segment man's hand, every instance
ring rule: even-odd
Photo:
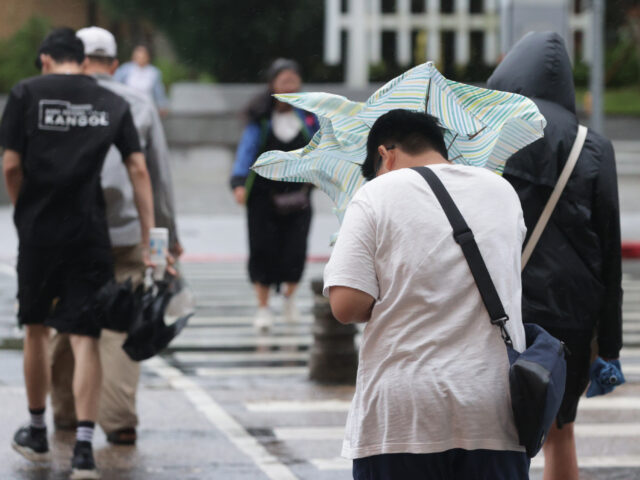
[[[333,314],[339,322],[344,324],[355,323],[361,323],[369,321],[375,300],[372,296],[360,290],[343,286],[332,286],[329,291],[329,300]]]
[[[176,258],[178,258],[184,253],[184,249],[183,248],[179,242],[175,242],[170,249],[170,253]]]
[[[23,180],[23,173],[21,165],[21,154],[13,150],[8,149],[4,151],[2,162],[3,172],[8,195],[13,205],[16,204]]]
[[[243,186],[238,186],[233,189],[233,193],[236,203],[241,204],[239,205],[244,205],[246,200],[246,188]]]

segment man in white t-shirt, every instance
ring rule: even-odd
[[[342,455],[353,460],[353,479],[456,479],[519,480],[528,478],[529,461],[519,443],[514,422],[508,384],[509,360],[498,328],[492,325],[459,244],[454,241],[452,229],[437,199],[421,175],[407,167],[428,166],[440,178],[470,226],[509,318],[507,329],[518,352],[525,348],[525,337],[521,319],[521,251],[525,230],[519,199],[509,183],[486,169],[450,164],[441,130],[433,116],[404,110],[394,110],[379,118],[370,131],[363,173],[370,181],[357,192],[347,211],[324,276],[324,285],[335,317],[342,323],[366,322],[361,345],[356,390],[348,418]]]

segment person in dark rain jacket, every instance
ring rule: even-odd
[[[545,478],[578,479],[578,468],[573,429],[579,398],[588,385],[592,338],[596,337],[598,353],[605,360],[617,359],[622,345],[621,310],[621,244],[617,181],[614,152],[611,142],[590,129],[576,166],[543,234],[523,273],[523,320],[541,325],[553,335],[565,342],[569,350],[566,391],[562,406],[544,447],[545,461]],[[504,176],[516,190],[520,198],[529,235],[533,230],[566,162],[578,130],[572,69],[563,39],[556,33],[529,33],[516,44],[488,80],[488,88],[521,94],[533,100],[548,121],[543,138],[517,153],[507,161]]]

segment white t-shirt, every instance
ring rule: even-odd
[[[299,133],[302,128],[302,123],[299,117],[293,109],[285,112],[273,111],[271,119],[273,133],[277,139],[284,143],[291,142]]]
[[[518,444],[509,395],[507,351],[497,327],[492,325],[460,247],[453,239],[451,226],[430,187],[418,173],[408,169],[401,169],[381,176],[363,186],[349,205],[334,249],[324,274],[325,296],[330,286],[348,286],[367,293],[376,299],[371,318],[364,329],[355,392],[348,418],[342,453],[348,459],[388,453],[434,453],[456,448],[525,451]],[[471,228],[510,320],[506,325],[517,351],[525,349],[525,338],[521,317],[521,248],[526,231],[519,199],[509,183],[497,175],[481,168],[438,163],[430,167],[439,176]]]
[[[132,66],[131,72],[127,79],[126,84],[144,93],[150,97],[152,97],[154,83],[156,78],[156,74],[154,68],[149,65],[142,67],[134,63]]]

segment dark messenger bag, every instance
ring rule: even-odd
[[[520,445],[525,447],[528,456],[533,457],[539,452],[554,421],[560,407],[564,393],[566,377],[566,366],[564,345],[538,325],[525,323],[526,349],[521,354],[515,350],[504,324],[509,321],[472,232],[445,187],[435,173],[427,167],[415,167],[414,170],[424,177],[440,203],[452,227],[454,239],[461,247],[493,325],[497,327],[506,346],[510,365],[509,379],[512,408]]]

